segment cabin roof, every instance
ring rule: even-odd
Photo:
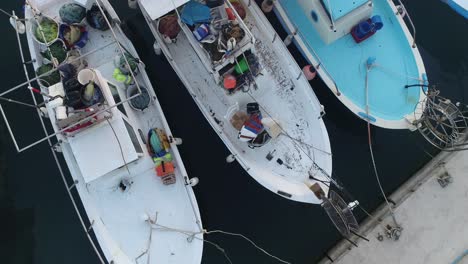
[[[325,8],[332,18],[335,21],[346,15],[351,12],[355,9],[361,6],[370,1],[371,0],[354,0],[352,1],[348,0],[342,1],[344,0],[322,0],[322,2],[325,7]]]
[[[140,8],[144,9],[145,12],[149,15],[152,20],[155,20],[159,18],[180,6],[190,1],[188,0],[139,0],[139,2]]]

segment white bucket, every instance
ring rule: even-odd
[[[82,69],[78,74],[77,79],[80,84],[85,85],[92,81],[94,82],[96,76],[95,75],[94,71],[91,69]]]

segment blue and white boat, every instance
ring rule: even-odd
[[[451,8],[461,15],[467,19],[468,19],[468,0],[443,0],[443,2],[447,3]]]
[[[415,29],[402,3],[398,0],[398,7],[390,0],[355,0],[351,1],[335,0],[275,0],[274,11],[298,48],[314,67],[321,78],[343,104],[359,117],[379,127],[394,129],[414,129],[413,121],[419,117],[421,112],[418,103],[424,99],[425,95],[421,88],[428,83],[423,62],[415,42]],[[405,16],[413,28],[413,34],[411,34],[404,21]]]

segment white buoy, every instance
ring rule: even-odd
[[[128,6],[132,9],[137,9],[138,6],[137,1],[138,0],[128,0]]]
[[[316,76],[317,73],[314,67],[310,65],[305,65],[302,70],[307,80],[313,80]]]
[[[285,41],[283,41],[286,46],[289,46],[292,42],[294,35],[291,34],[287,36],[284,40]]]
[[[155,41],[153,45],[153,48],[156,55],[160,56],[162,52],[160,44],[156,41]]]
[[[273,0],[264,0],[261,5],[261,8],[264,13],[270,13],[273,9]]]
[[[19,34],[24,34],[26,30],[24,23],[23,23],[20,21],[18,21],[18,17],[16,16],[11,16],[9,20],[13,28],[18,31]]]
[[[236,159],[235,155],[233,154],[231,154],[226,157],[226,161],[227,163],[231,163],[235,161]]]
[[[49,118],[48,112],[46,108],[44,107],[40,107],[40,112],[43,117],[48,118]]]
[[[173,138],[173,142],[177,145],[182,145],[183,141],[181,138]]]
[[[189,182],[190,186],[195,187],[199,182],[199,178],[197,177],[192,177],[194,178],[190,178]]]

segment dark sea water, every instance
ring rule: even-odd
[[[138,51],[145,64],[174,135],[183,138],[184,142],[180,149],[187,170],[191,176],[200,178],[200,183],[195,188],[204,226],[207,230],[216,229],[241,233],[251,238],[267,250],[280,257],[293,263],[314,264],[340,237],[323,210],[318,206],[293,202],[282,198],[262,187],[236,163],[227,164],[224,159],[229,153],[202,115],[164,57],[155,56],[152,48],[153,38],[142,17],[135,11],[128,9],[125,0],[113,0],[113,4],[126,25]],[[0,123],[0,220],[0,263],[30,264],[66,264],[99,263],[79,223],[47,145],[43,144],[17,155],[4,123]],[[444,96],[467,104],[468,72],[468,22],[439,0],[404,1],[417,29],[417,40],[431,84],[436,84]],[[333,154],[333,176],[339,179],[350,193],[368,210],[374,210],[383,200],[373,173],[368,147],[366,124],[347,110],[323,84],[319,79],[310,83],[328,113],[324,118],[330,137]],[[380,129],[373,126],[372,135],[376,160],[382,183],[387,193],[391,193],[430,159],[437,152],[416,132]],[[10,26],[7,17],[1,16],[0,21],[0,50],[1,92],[25,80],[20,62],[15,33]],[[240,238],[208,234],[207,238],[223,246],[234,263],[278,263],[262,254]],[[43,133],[34,112],[23,107],[8,107],[2,103],[10,117],[22,146],[40,137]],[[205,243],[203,263],[212,264],[228,263],[220,252]],[[0,2],[0,9],[21,11],[21,1],[5,0]],[[301,67],[306,62],[292,46],[291,50]],[[280,35],[284,33],[272,15],[268,16]],[[13,97],[30,100],[26,92],[17,92]],[[354,210],[359,220],[364,219],[364,214],[359,210]]]

